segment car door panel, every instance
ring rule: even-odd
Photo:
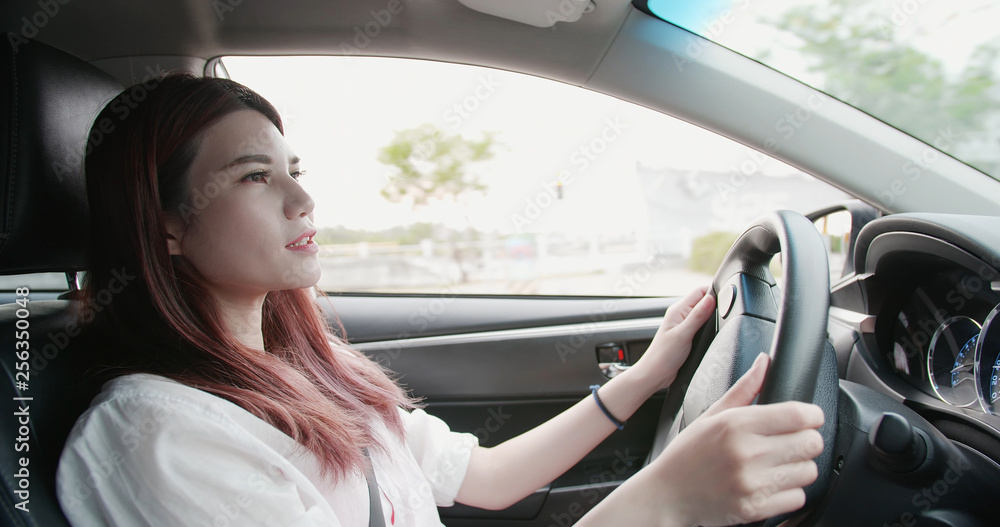
[[[533,428],[590,395],[589,386],[607,381],[598,366],[596,347],[612,343],[622,345],[633,363],[647,347],[672,299],[540,298],[450,297],[445,305],[440,297],[390,297],[350,295],[331,298],[349,339],[355,347],[394,371],[400,382],[416,396],[423,398],[428,412],[445,420],[453,430],[476,434],[482,446],[493,446]],[[649,453],[664,395],[662,391],[650,399],[630,418],[624,430],[615,432],[581,461],[547,487],[503,511],[487,511],[460,505],[441,509],[442,518],[450,527],[501,525],[569,525],[639,468]],[[428,324],[422,331],[414,331],[422,316]],[[445,309],[432,309],[436,302]]]
[[[552,326],[661,316],[673,300],[656,297],[621,298],[607,297],[587,297],[461,296],[446,292],[439,294],[332,294],[318,302],[334,325],[343,324],[350,342],[359,343],[441,335],[462,334],[494,330]]]

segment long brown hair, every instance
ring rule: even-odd
[[[196,212],[188,171],[199,147],[202,132],[231,112],[249,109],[262,113],[283,133],[282,121],[274,107],[255,92],[233,81],[172,74],[131,87],[110,102],[95,121],[86,156],[87,189],[92,221],[92,251],[82,293],[81,320],[115,352],[105,356],[105,376],[133,372],[156,373],[227,399],[281,430],[318,457],[325,472],[339,478],[363,463],[358,446],[382,447],[375,437],[375,423],[380,420],[402,438],[403,426],[397,407],[413,407],[413,402],[380,366],[349,347],[342,338],[331,331],[309,289],[272,290],[265,298],[262,316],[265,353],[247,348],[224,329],[219,306],[200,275],[182,256],[168,255],[165,215]]]

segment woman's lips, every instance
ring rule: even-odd
[[[315,253],[319,251],[318,245],[313,241],[310,238],[308,242],[302,245],[296,246],[286,246],[286,249],[294,251],[306,252],[310,252]]]
[[[318,245],[312,240],[317,231],[311,230],[302,234],[294,241],[285,246],[289,250],[297,251],[318,252]]]

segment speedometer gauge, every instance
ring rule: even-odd
[[[945,320],[936,330],[929,344],[927,359],[928,376],[935,394],[945,402],[961,407],[970,406],[976,403],[978,395],[975,370],[976,350],[981,328],[975,320],[960,316]]]
[[[995,415],[1000,415],[1000,364],[1000,317],[1000,304],[990,312],[985,322],[976,348],[975,375],[977,381],[979,402],[985,412]]]

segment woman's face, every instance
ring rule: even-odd
[[[312,214],[315,204],[296,179],[300,176],[299,161],[275,126],[257,111],[247,110],[228,115],[205,131],[189,173],[190,186],[188,204],[169,216],[167,225],[170,254],[183,255],[201,273],[220,298],[236,301],[243,299],[259,299],[269,291],[313,286],[320,276]]]

